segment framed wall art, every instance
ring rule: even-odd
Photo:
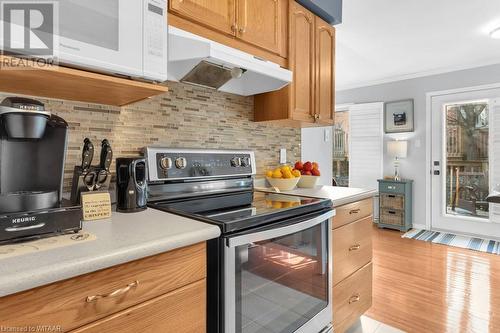
[[[414,99],[408,99],[406,100],[393,101],[384,103],[384,127],[385,133],[389,133],[414,132]]]

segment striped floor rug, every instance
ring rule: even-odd
[[[496,241],[464,236],[461,236],[448,233],[436,232],[416,229],[412,229],[403,235],[402,238],[407,238],[431,242],[433,243],[446,245],[489,253],[500,255],[500,242]]]

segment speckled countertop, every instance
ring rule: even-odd
[[[378,192],[377,190],[373,190],[356,188],[319,185],[314,188],[299,188],[289,191],[283,191],[280,193],[285,194],[308,197],[323,198],[332,200],[334,207],[338,207],[346,204],[365,199],[375,196]],[[275,192],[272,188],[258,187],[258,190],[263,190],[271,192]],[[256,184],[257,186],[265,183],[261,182]]]
[[[215,226],[152,209],[148,209],[142,212],[126,214],[122,213],[114,213],[111,219],[83,223],[83,230],[96,236],[96,240],[73,245],[63,248],[58,248],[25,254],[0,260],[0,297],[66,279],[171,250],[215,238],[220,235],[220,229]]]

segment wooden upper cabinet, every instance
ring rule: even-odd
[[[311,122],[314,116],[314,106],[315,91],[314,87],[315,53],[315,42],[314,15],[304,8],[293,1],[290,1],[290,9],[289,36],[290,40],[289,63],[290,70],[293,71],[293,82],[290,87],[290,115],[293,120]]]
[[[316,50],[315,73],[316,77],[315,82],[315,89],[316,93],[315,100],[315,111],[318,122],[324,124],[334,124],[334,75],[335,35],[335,31],[333,27],[318,17],[315,17],[316,24],[315,25],[315,46]]]
[[[169,8],[170,12],[182,17],[195,21],[198,23],[219,31],[226,34],[235,35],[236,33],[235,17],[236,11],[236,0],[169,0]]]
[[[244,41],[272,52],[280,55],[286,57],[287,37],[286,27],[287,15],[287,0],[237,0],[237,36]]]
[[[334,61],[335,53],[335,29],[331,26],[294,1],[289,0],[289,19],[288,26],[289,48],[288,52],[289,68],[293,73],[293,83],[278,91],[256,95],[254,107],[254,121],[278,121],[285,125],[305,127],[331,125],[334,121],[334,87],[335,65]]]

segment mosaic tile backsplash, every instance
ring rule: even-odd
[[[286,148],[290,162],[300,158],[300,129],[283,127],[274,124],[253,122],[253,97],[244,97],[168,81],[169,92],[125,107],[117,107],[60,100],[51,100],[33,97],[43,102],[47,109],[65,119],[70,126],[65,171],[65,191],[69,191],[74,166],[81,163],[81,151],[84,138],[89,136],[96,148],[93,165],[98,163],[100,152],[100,143],[105,137],[111,142],[114,152],[114,157],[139,156],[142,148],[149,145],[162,145],[171,147],[240,149],[252,149],[256,154],[258,176],[262,176],[267,168],[275,166],[279,161],[279,148]],[[0,100],[12,94],[0,93]],[[114,174],[114,162],[111,168]]]

